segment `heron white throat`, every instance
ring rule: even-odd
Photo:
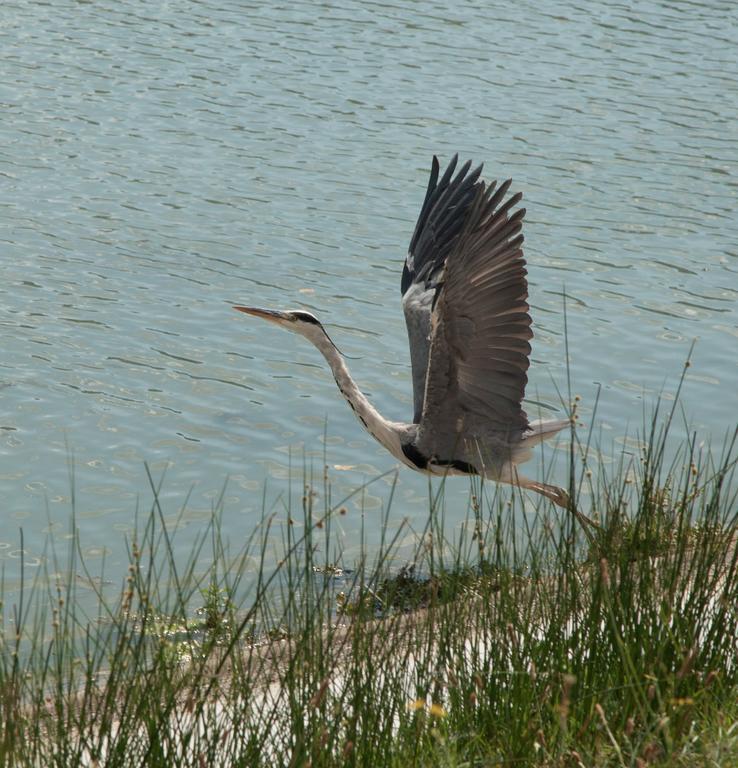
[[[439,180],[439,162],[434,155],[429,183],[404,265],[401,283],[402,301],[409,336],[414,396],[413,422],[393,422],[384,418],[355,384],[344,359],[318,319],[303,310],[280,311],[242,306],[234,308],[304,336],[322,352],[344,397],[366,429],[396,458],[413,469],[434,474],[476,474],[536,491],[563,508],[569,504],[568,494],[561,488],[521,477],[516,467],[530,457],[530,448],[569,425],[569,420],[530,421],[522,407],[530,356],[531,323],[521,229],[525,209],[512,210],[522,197],[520,192],[504,199],[512,181],[486,183],[480,179],[482,165],[472,171],[468,161],[455,174],[458,157],[453,158]]]

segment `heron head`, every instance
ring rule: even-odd
[[[281,311],[251,307],[239,306],[234,306],[235,309],[244,313],[267,320],[289,330],[305,336],[310,337],[317,331],[324,333],[322,325],[315,316],[308,312],[303,310],[295,310]]]

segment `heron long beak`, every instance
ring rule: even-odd
[[[280,324],[288,319],[285,313],[273,310],[241,306],[233,306],[233,308],[244,313]]]

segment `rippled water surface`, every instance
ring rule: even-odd
[[[526,245],[535,335],[528,412],[561,412],[556,388],[567,388],[562,291],[566,290],[572,385],[582,397],[585,423],[598,383],[603,387],[597,425],[604,446],[622,444],[663,389],[672,393],[692,339],[698,339],[682,402],[692,424],[704,438],[720,444],[738,413],[738,86],[738,14],[734,3],[561,3],[448,4],[175,2],[11,3],[0,11],[3,78],[0,88],[0,323],[3,341],[0,363],[0,561],[18,560],[21,526],[29,569],[42,557],[47,532],[69,530],[73,462],[76,517],[88,561],[124,562],[124,535],[151,501],[144,461],[162,485],[165,513],[172,520],[181,505],[180,540],[190,542],[216,505],[227,477],[223,528],[233,542],[244,540],[265,508],[279,510],[299,491],[305,462],[321,473],[325,449],[337,498],[393,465],[393,460],[361,430],[315,350],[302,340],[230,310],[233,303],[309,308],[321,317],[371,400],[390,418],[407,419],[412,407],[406,335],[398,298],[401,263],[423,197],[432,153],[485,160],[487,178],[512,176],[527,200]],[[403,469],[392,514],[421,526],[427,514],[427,480]],[[342,523],[348,552],[357,542],[361,507],[372,521],[389,495],[385,479],[354,500]],[[469,483],[458,479],[451,494],[462,511]]]

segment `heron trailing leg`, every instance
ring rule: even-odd
[[[519,474],[515,466],[511,465],[500,479],[500,480],[535,492],[544,496],[549,499],[556,505],[564,509],[570,510],[575,517],[585,528],[588,526],[599,530],[600,525],[578,510],[574,502],[567,491],[560,487],[528,479]]]
[[[562,488],[552,485],[528,479],[520,474],[513,463],[504,468],[498,479],[498,481],[530,490],[540,494],[551,500],[556,505],[562,508],[568,508],[570,503],[570,498],[568,493]]]

